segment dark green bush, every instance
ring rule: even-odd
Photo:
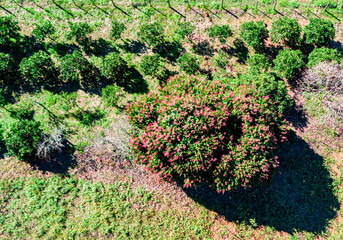
[[[195,28],[190,22],[178,22],[177,28],[175,30],[175,35],[182,39],[186,38],[188,39],[190,35],[191,35]]]
[[[199,66],[196,56],[186,52],[187,53],[185,53],[177,59],[177,61],[180,67],[180,70],[185,72],[187,74],[193,74],[198,71],[200,67]]]
[[[280,143],[285,139],[286,129],[282,114],[270,108],[273,104],[268,95],[261,97],[255,97],[255,91],[251,92],[252,87],[243,85],[230,92],[222,81],[210,81],[194,77],[182,78],[177,76],[170,79],[159,94],[149,94],[128,107],[127,112],[132,123],[141,129],[135,133],[130,141],[132,150],[139,163],[144,164],[154,173],[169,181],[177,181],[185,187],[207,184],[219,191],[225,191],[238,186],[251,186],[256,185],[270,178],[274,170],[278,165],[276,153]]]
[[[114,40],[116,40],[121,38],[121,36],[125,29],[125,27],[124,23],[120,22],[116,20],[114,22],[113,20],[111,24],[110,37]]]
[[[252,56],[247,61],[251,71],[260,73],[263,72],[268,72],[269,68],[270,68],[270,64],[268,60],[264,55],[260,54],[256,54]]]
[[[330,20],[322,19],[314,18],[316,19],[310,19],[310,23],[304,27],[304,41],[309,44],[313,44],[317,47],[327,46],[335,37],[335,29],[333,24]]]
[[[121,82],[125,82],[130,75],[130,69],[128,65],[124,59],[122,59],[118,53],[113,52],[109,54],[102,60],[100,67],[101,74],[112,82],[117,82],[117,83]]]
[[[140,67],[141,71],[146,75],[154,76],[154,77],[158,75],[160,72],[164,70],[164,60],[160,55],[156,54],[152,55],[144,55],[141,60]]]
[[[55,85],[57,81],[58,72],[49,54],[43,51],[38,51],[31,56],[27,58],[23,58],[19,66],[19,70],[23,77],[30,82],[33,86],[39,86],[41,85],[47,87]]]
[[[40,127],[40,123],[32,119],[23,119],[15,121],[11,124],[8,130],[4,134],[4,139],[8,153],[11,155],[16,156],[21,160],[28,161],[26,162],[31,162],[35,161],[35,156],[37,153],[37,145],[38,141],[43,135],[42,131]]]
[[[225,43],[227,38],[233,35],[233,34],[229,26],[230,25],[220,25],[222,26],[216,25],[214,25],[207,29],[207,33],[209,37],[216,38],[218,38],[221,44],[223,44]]]
[[[6,85],[10,83],[15,83],[15,79],[16,81],[14,74],[16,69],[14,60],[10,54],[7,54],[0,52],[0,86]]]
[[[164,29],[161,24],[160,24],[156,22],[152,23],[144,23],[144,24],[140,26],[138,34],[140,40],[145,43],[150,47],[156,47],[164,43],[165,41],[163,30]]]
[[[261,54],[264,50],[265,46],[265,41],[268,37],[268,31],[264,22],[260,21],[254,22],[256,21],[249,21],[251,22],[246,22],[241,25],[241,30],[240,34],[243,40],[257,52]]]
[[[275,66],[275,69],[278,75],[283,78],[290,79],[305,65],[303,58],[304,58],[302,53],[300,50],[296,50],[284,49],[285,50],[281,50],[274,60],[273,62]]]
[[[336,61],[337,63],[341,63],[340,62],[341,57],[339,53],[336,49],[331,49],[324,47],[320,48],[316,48],[309,54],[308,58],[308,62],[307,66],[310,67],[314,66],[315,65],[320,62],[325,61]]]
[[[295,18],[282,17],[277,19],[272,22],[271,35],[271,39],[273,43],[277,43],[286,46],[293,48],[297,47],[300,40],[300,37],[302,29],[298,23],[296,18]]]
[[[69,30],[66,35],[67,40],[71,40],[81,45],[85,45],[89,44],[90,40],[91,40],[89,34],[91,34],[93,32],[93,28],[86,22],[76,22],[78,23],[69,22]]]
[[[36,23],[35,24],[35,28],[32,32],[32,34],[36,39],[40,41],[44,41],[47,37],[51,38],[53,34],[54,34],[56,30],[55,28],[50,21],[43,20]]]
[[[81,85],[86,82],[92,80],[96,77],[96,71],[94,66],[84,57],[80,51],[76,50],[71,54],[67,54],[63,57],[61,58],[60,65],[60,76],[61,80],[69,84],[76,85]]]
[[[118,106],[118,102],[121,96],[122,96],[121,92],[121,88],[115,85],[110,85],[102,89],[102,93],[101,94],[102,100],[106,106],[113,107],[114,107]]]
[[[20,29],[17,22],[12,19],[14,18],[6,16],[2,16],[1,18],[0,16],[0,46],[4,46],[11,45],[16,42],[18,42],[20,37],[20,32],[19,34]]]

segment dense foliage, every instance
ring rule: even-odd
[[[196,56],[193,55],[187,52],[185,53],[177,59],[177,61],[180,67],[180,70],[185,72],[187,74],[193,74],[199,70],[199,64],[198,64]]]
[[[53,86],[57,83],[57,71],[51,58],[49,54],[44,51],[38,51],[31,56],[22,60],[19,66],[19,70],[23,77],[29,81],[33,85],[37,86],[41,85],[46,87]]]
[[[159,73],[164,70],[164,59],[158,54],[155,54],[151,55],[146,55],[142,57],[140,65],[140,68],[144,75],[157,76],[158,74]]]
[[[335,29],[333,24],[330,20],[322,19],[314,18],[316,19],[310,19],[310,23],[304,27],[304,41],[309,44],[313,44],[317,47],[327,46],[335,37]]]
[[[249,21],[251,22],[246,22],[241,25],[241,30],[240,34],[243,40],[257,52],[262,53],[264,49],[265,45],[265,41],[268,37],[268,31],[266,27],[266,25],[263,21],[259,21],[255,22],[256,21]]]
[[[116,107],[118,106],[118,102],[121,96],[120,91],[121,93],[121,88],[115,85],[110,85],[104,88],[103,87],[101,94],[102,100],[106,106],[111,107]]]
[[[113,20],[111,24],[110,37],[114,40],[116,40],[121,38],[121,36],[125,29],[125,27],[124,23],[120,22],[116,20],[114,22]]]
[[[145,23],[140,26],[139,30],[138,35],[141,41],[145,43],[150,47],[156,47],[163,43],[164,43],[165,39],[163,32],[163,28],[160,23],[155,22],[153,23]]]
[[[39,23],[35,23],[35,28],[32,32],[32,35],[39,41],[44,41],[47,37],[51,38],[51,37],[56,31],[55,27],[53,25],[50,21],[42,20],[43,21],[39,21]]]
[[[301,51],[299,50],[295,50],[285,49],[280,51],[276,57],[273,62],[275,66],[276,71],[279,76],[287,79],[291,79],[295,74],[299,72],[300,68],[302,68],[305,64],[303,59],[304,57]]]
[[[256,97],[250,86],[241,85],[234,91],[230,91],[222,82],[205,80],[194,77],[183,78],[175,77],[170,79],[160,94],[150,94],[128,107],[127,111],[132,123],[141,128],[131,140],[131,145],[139,163],[146,164],[148,169],[167,180],[175,180],[181,183],[186,187],[206,183],[221,192],[237,186],[250,186],[264,181],[270,178],[272,171],[279,165],[275,153],[280,142],[284,141],[285,127],[282,114],[270,108],[273,104],[268,95],[261,97]]]
[[[79,22],[75,23],[73,22],[69,22],[69,30],[66,35],[67,40],[71,40],[81,45],[88,45],[91,39],[89,35],[90,34],[93,32],[93,28],[86,22]]]
[[[175,30],[175,33],[177,37],[182,39],[186,38],[188,39],[194,30],[196,28],[189,22],[178,22],[178,26]]]
[[[19,33],[20,29],[17,22],[12,19],[14,18],[6,16],[2,16],[1,18],[0,16],[0,46],[5,46],[10,45],[15,42],[19,41],[20,34]]]
[[[229,26],[230,25],[220,25],[222,26],[216,25],[214,25],[207,29],[207,33],[209,37],[214,38],[218,38],[221,44],[223,44],[225,43],[227,38],[233,35],[233,34]]]
[[[263,55],[261,54],[254,54],[247,61],[251,71],[259,73],[263,72],[267,72],[268,71],[270,67],[270,63],[269,63],[267,58]]]
[[[5,84],[14,83],[16,80],[14,75],[15,71],[15,63],[13,57],[9,54],[7,54],[0,52],[0,86],[4,86]]]
[[[130,73],[130,69],[128,65],[125,60],[121,58],[119,54],[115,52],[111,52],[113,53],[108,54],[102,61],[100,68],[101,74],[111,81],[112,82],[123,82],[128,78]]]
[[[325,61],[336,61],[337,63],[341,63],[340,62],[341,57],[339,53],[336,49],[331,49],[324,47],[320,48],[316,48],[309,54],[308,58],[308,62],[307,66],[311,67],[315,65],[320,62]]]
[[[273,43],[278,43],[292,48],[296,48],[300,40],[300,37],[302,29],[298,23],[296,18],[281,17],[273,21],[271,31],[271,39]]]

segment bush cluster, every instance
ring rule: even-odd
[[[307,66],[310,67],[314,66],[315,65],[320,62],[327,61],[336,61],[337,63],[341,63],[340,62],[341,57],[339,53],[336,49],[331,49],[324,47],[320,48],[316,48],[310,53],[308,57],[308,61]]]
[[[270,64],[268,60],[264,55],[260,54],[254,54],[249,58],[247,62],[249,66],[249,69],[254,72],[260,73],[264,72],[268,72],[269,68],[270,68]]]
[[[246,22],[241,25],[241,30],[240,34],[243,40],[257,52],[262,53],[265,47],[265,41],[268,37],[268,31],[266,27],[266,25],[263,21],[259,21],[255,22],[256,21],[249,21],[251,22]]]
[[[322,19],[314,18],[316,19],[310,19],[310,23],[304,27],[304,41],[308,44],[312,44],[318,47],[326,46],[334,39],[335,35],[335,29],[333,24],[330,20]]]
[[[276,43],[293,48],[295,48],[298,46],[302,29],[298,23],[296,18],[292,18],[282,17],[273,21],[271,31],[271,39],[273,43]]]
[[[155,22],[153,23],[145,23],[140,26],[139,30],[138,35],[141,41],[145,43],[150,47],[154,47],[153,48],[158,46],[165,42],[165,39],[163,31],[163,27],[159,23]]]
[[[300,68],[301,68],[305,65],[304,61],[304,57],[301,51],[299,50],[295,50],[285,49],[280,51],[276,57],[273,62],[275,66],[275,69],[278,75],[283,78],[290,79],[297,73],[299,72]]]
[[[69,30],[66,35],[67,40],[71,40],[81,45],[88,45],[91,39],[89,35],[90,34],[93,32],[93,28],[86,22],[79,22],[75,23],[73,22],[69,22]]]
[[[187,74],[195,74],[199,69],[200,68],[197,60],[196,56],[186,52],[177,59],[177,61],[180,67],[180,70],[185,72]]]
[[[222,26],[216,25],[214,25],[207,29],[207,33],[209,37],[214,38],[218,38],[221,44],[223,44],[225,43],[227,38],[233,35],[233,34],[229,26],[230,25],[220,25]]]
[[[170,79],[166,85],[161,89],[160,94],[149,94],[127,108],[127,112],[132,123],[141,129],[131,139],[131,146],[139,163],[146,164],[148,169],[167,180],[180,182],[186,187],[207,184],[219,191],[224,191],[237,186],[251,186],[269,179],[273,171],[279,164],[275,155],[279,145],[285,138],[285,124],[281,113],[272,110],[273,103],[268,95],[261,97],[256,97],[250,86],[242,85],[231,92],[222,82],[205,80],[194,77],[182,78],[177,76]]]
[[[154,54],[152,55],[144,55],[141,59],[140,68],[143,73],[143,74],[156,77],[157,76],[162,72],[165,71],[164,66],[164,59],[158,54]]]
[[[113,52],[109,54],[102,60],[100,67],[101,74],[111,81],[112,83],[117,82],[117,83],[121,82],[125,82],[128,78],[130,74],[130,69],[128,65],[125,60],[121,58],[119,54],[115,52]]]

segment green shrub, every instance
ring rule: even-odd
[[[275,66],[276,71],[279,76],[287,79],[291,79],[305,64],[303,60],[303,55],[301,51],[300,50],[296,50],[284,49],[285,50],[281,50],[274,60],[273,62]]]
[[[122,59],[118,53],[113,52],[109,54],[102,60],[100,67],[101,74],[112,82],[124,82],[129,77],[130,73],[130,69],[128,65],[124,59]]]
[[[195,28],[190,22],[178,22],[177,26],[175,30],[175,35],[182,39],[186,38],[188,39],[190,35],[191,35]]]
[[[164,70],[164,60],[160,55],[156,54],[152,55],[144,55],[141,60],[140,67],[141,71],[146,75],[154,76],[154,77],[158,75],[160,72]]]
[[[296,48],[300,40],[300,37],[302,29],[301,28],[297,21],[297,19],[293,18],[282,17],[273,21],[271,31],[271,39],[273,43],[277,43],[286,46],[293,48]]]
[[[333,23],[329,20],[324,19],[320,19],[314,18],[316,19],[310,19],[310,23],[304,27],[304,41],[309,44],[313,44],[317,47],[320,47],[328,45],[335,37],[335,29]]]
[[[19,34],[20,29],[17,22],[12,19],[14,18],[6,16],[2,16],[1,18],[0,16],[0,46],[5,46],[10,45],[15,42],[18,42],[20,37],[20,32]]]
[[[50,21],[43,20],[36,23],[35,24],[35,28],[32,32],[32,34],[36,39],[40,41],[44,41],[47,37],[51,38],[51,36],[55,33],[56,29],[55,28]]]
[[[93,31],[93,28],[86,22],[76,22],[78,23],[69,22],[69,30],[66,35],[67,40],[71,40],[81,45],[85,45],[89,44],[90,40],[91,40],[89,36]]]
[[[115,40],[122,38],[121,37],[121,36],[125,29],[125,27],[124,23],[120,22],[116,20],[114,22],[113,20],[111,24],[110,37]]]
[[[251,91],[252,87],[243,85],[234,91],[229,91],[222,81],[210,81],[194,77],[182,78],[177,76],[170,79],[159,94],[149,94],[128,107],[127,112],[132,123],[141,128],[130,141],[132,150],[138,162],[145,165],[154,173],[169,181],[177,181],[186,187],[207,184],[219,191],[225,191],[238,186],[252,186],[260,183],[270,178],[274,170],[278,165],[276,154],[279,145],[285,138],[285,125],[282,114],[269,108],[274,104],[267,96],[257,98]]]
[[[15,83],[15,79],[16,80],[14,75],[16,67],[15,68],[15,63],[11,55],[0,52],[0,86],[8,84],[12,82],[13,83]]]
[[[144,23],[144,24],[140,26],[138,34],[140,40],[145,43],[150,47],[156,47],[164,43],[165,42],[165,38],[163,33],[163,29],[162,25],[156,22],[152,23]]]
[[[221,44],[223,44],[225,43],[227,38],[233,35],[231,30],[229,26],[230,25],[220,25],[222,26],[216,25],[214,25],[207,29],[207,33],[209,37],[216,38],[218,38]]]
[[[11,124],[8,130],[4,134],[4,139],[8,153],[11,155],[16,156],[21,160],[28,161],[26,162],[31,162],[35,161],[35,156],[37,153],[37,145],[36,145],[38,141],[43,135],[42,131],[40,127],[40,123],[32,119],[22,119],[16,121]]]
[[[115,85],[110,85],[102,89],[102,95],[101,93],[102,99],[102,100],[106,106],[112,107],[116,107],[118,106],[118,102],[121,96],[122,96],[121,92],[121,88]]]
[[[270,69],[270,64],[265,56],[261,54],[256,54],[252,56],[247,61],[251,71],[260,73],[263,72],[268,72],[269,67]]]
[[[43,51],[39,51],[27,58],[23,58],[19,66],[19,70],[23,77],[31,83],[32,85],[37,86],[41,85],[47,87],[55,85],[57,80],[57,75],[58,73],[51,58],[49,54]]]
[[[69,84],[76,85],[82,85],[83,83],[92,79],[96,76],[96,72],[94,66],[84,57],[80,51],[76,50],[71,54],[67,54],[61,58],[60,65],[60,78],[65,82]]]
[[[185,53],[177,59],[177,61],[180,67],[180,70],[185,72],[187,74],[193,74],[199,70],[199,64],[198,64],[196,56],[195,56],[191,54],[186,52],[187,53]]]
[[[340,62],[341,57],[339,53],[336,49],[331,49],[323,47],[321,48],[316,48],[309,54],[308,58],[308,62],[307,66],[310,67],[314,66],[315,65],[320,62],[325,61],[336,61],[337,63],[341,63]]]
[[[229,62],[228,56],[225,52],[221,51],[219,51],[218,54],[213,57],[214,64],[220,68],[225,69]]]
[[[241,25],[241,30],[240,34],[243,40],[257,52],[261,54],[264,50],[265,46],[265,41],[268,37],[268,31],[264,22],[260,21],[255,22],[253,21],[249,21],[251,22],[246,22]]]

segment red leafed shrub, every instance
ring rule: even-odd
[[[148,169],[167,180],[183,183],[184,187],[194,186],[205,183],[220,191],[225,191],[237,186],[251,186],[267,180],[278,165],[276,154],[279,145],[285,138],[286,131],[285,122],[282,115],[274,111],[269,107],[273,104],[268,96],[256,98],[252,92],[250,86],[241,86],[235,91],[230,91],[222,82],[205,80],[194,77],[182,78],[177,76],[170,79],[166,85],[160,89],[159,94],[149,94],[127,108],[127,112],[132,123],[139,128],[130,141],[133,152],[136,156],[139,163],[146,164]]]

